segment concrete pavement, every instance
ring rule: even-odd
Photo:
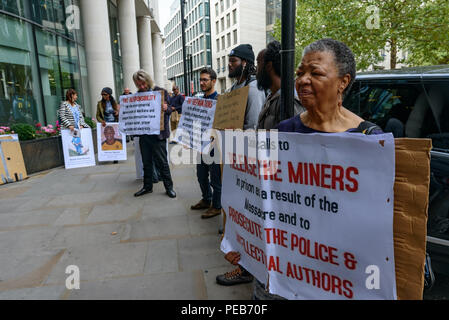
[[[128,146],[128,161],[117,164],[107,163],[93,167],[67,170],[60,168],[34,175],[26,181],[0,186],[0,299],[251,299],[252,284],[224,287],[215,284],[215,276],[233,268],[224,258],[219,248],[220,238],[218,232],[221,216],[206,220],[201,219],[201,212],[191,211],[189,207],[201,198],[194,165],[171,166],[177,198],[171,199],[167,197],[162,183],[155,184],[153,193],[137,198],[132,196],[141,186],[142,182],[136,178],[132,142]],[[68,275],[65,271],[68,265],[77,265],[80,271],[80,290],[67,290],[65,284]]]

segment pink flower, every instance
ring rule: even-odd
[[[53,128],[53,125],[50,124],[46,126],[49,128]]]
[[[35,126],[38,128],[42,127],[43,126],[39,123],[38,122]]]
[[[0,134],[4,133],[5,131],[5,130],[0,128]]]

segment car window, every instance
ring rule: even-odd
[[[449,152],[449,80],[424,80],[424,85],[426,97],[431,111],[434,118],[437,119],[437,123],[438,131],[433,133],[429,133],[428,137],[432,139],[433,151]]]
[[[386,132],[392,132],[395,138],[405,137],[418,138],[427,138],[434,134],[440,134],[440,129],[439,122],[437,122],[429,105],[425,90],[422,84],[419,80],[368,80],[362,81],[355,85],[344,101],[344,106],[356,113],[366,120],[376,123]]]

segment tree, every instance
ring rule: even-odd
[[[320,1],[311,0],[297,0],[296,27],[296,58],[298,64],[304,47],[319,39],[329,37],[346,43],[353,51],[357,60],[359,70],[363,70],[382,61],[382,50],[388,47],[390,55],[390,67],[395,68],[398,63],[406,63],[412,66],[449,63],[449,1],[443,0],[327,0]],[[276,39],[281,40],[281,22],[277,21],[273,32]],[[398,50],[404,50],[409,53],[406,59],[398,58]]]

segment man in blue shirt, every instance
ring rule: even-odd
[[[221,214],[221,190],[222,186],[221,175],[221,168],[219,163],[206,164],[201,157],[201,163],[197,165],[197,176],[200,186],[202,194],[202,199],[196,204],[190,207],[193,210],[199,210],[208,209],[201,217],[205,219],[211,218]],[[217,76],[216,72],[210,68],[205,68],[200,71],[200,85],[201,89],[204,93],[203,99],[217,99],[218,94],[215,89],[215,87]],[[210,153],[212,159],[214,150],[212,149],[211,154]],[[210,181],[209,178],[209,172],[210,174]],[[212,193],[211,186],[213,190]]]

